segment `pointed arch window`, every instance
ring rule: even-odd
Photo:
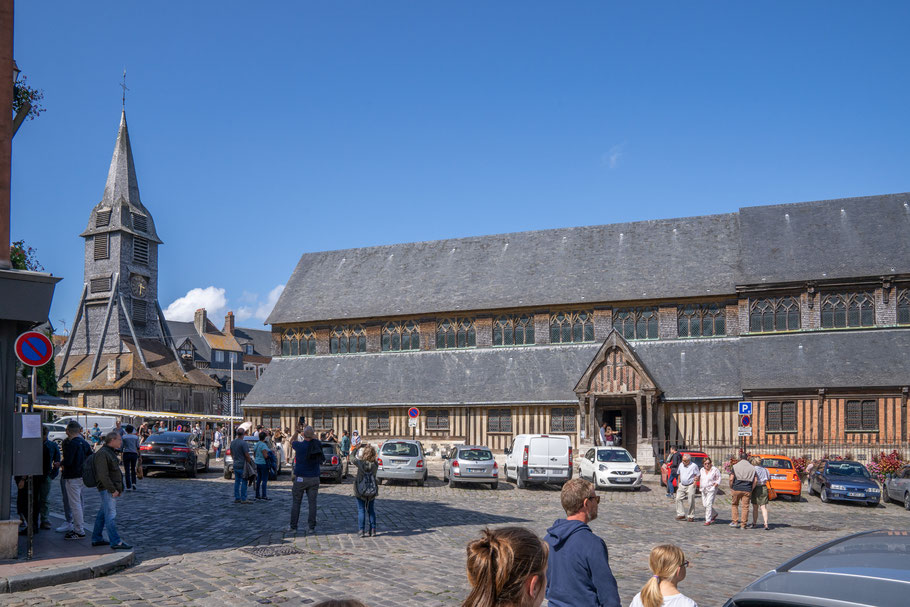
[[[616,309],[613,314],[613,326],[626,340],[639,340],[658,339],[658,309],[654,307],[645,308]]]
[[[872,293],[865,292],[857,293],[828,293],[822,297],[821,322],[823,328],[837,328],[874,326],[875,322],[874,313],[874,299]]]
[[[517,316],[501,316],[493,320],[493,325],[492,342],[493,346],[532,345],[535,341],[533,316],[528,315],[521,315]]]
[[[725,310],[723,306],[716,304],[689,304],[678,307],[678,337],[708,337],[725,335]]]
[[[330,354],[359,353],[366,352],[366,336],[365,331],[362,325],[342,325],[333,328],[330,339]]]
[[[407,321],[403,322],[389,322],[382,328],[381,347],[382,351],[397,351],[420,350],[420,342],[419,325],[414,321]]]
[[[766,298],[750,300],[750,332],[769,332],[798,330],[800,326],[800,315],[799,304],[795,297]]]
[[[589,311],[580,311],[576,312],[559,312],[550,316],[550,343],[581,343],[594,341],[594,335],[593,314]]]
[[[294,328],[286,330],[282,335],[281,340],[281,356],[307,356],[316,354],[316,338],[314,332],[308,328]]]
[[[436,335],[436,349],[467,348],[472,348],[476,346],[476,333],[475,320],[472,318],[451,318],[438,321]]]
[[[898,293],[897,306],[897,320],[898,324],[903,324],[905,325],[910,324],[910,289],[903,289]]]

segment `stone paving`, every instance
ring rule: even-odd
[[[317,532],[313,535],[286,535],[290,502],[290,478],[286,475],[270,486],[271,501],[238,506],[232,503],[232,481],[225,481],[217,468],[193,480],[157,474],[140,482],[140,491],[123,496],[118,505],[119,528],[124,539],[136,547],[136,566],[112,576],[2,596],[0,605],[211,605],[312,604],[328,598],[357,597],[371,606],[458,606],[466,594],[465,546],[483,527],[516,524],[529,527],[541,536],[561,513],[557,488],[545,487],[517,490],[512,483],[501,482],[496,492],[486,487],[449,488],[441,482],[441,466],[431,463],[429,486],[381,485],[377,507],[379,537],[361,539],[356,529],[356,507],[350,479],[341,485],[323,484],[320,490]],[[601,492],[600,516],[590,525],[606,542],[625,606],[648,578],[647,557],[651,546],[672,541],[682,546],[692,564],[681,590],[703,606],[721,605],[729,596],[766,571],[817,544],[858,530],[879,528],[908,529],[910,514],[895,504],[873,508],[849,504],[821,504],[818,498],[804,495],[800,504],[778,501],[771,504],[772,531],[731,529],[726,523],[730,520],[728,496],[718,496],[719,524],[712,526],[676,521],[674,507],[661,489],[645,487],[641,492]],[[257,547],[281,548],[283,553],[271,556],[251,550]],[[93,493],[86,509],[93,518],[99,500]],[[51,504],[60,503],[56,483]],[[301,524],[307,514],[304,502]]]

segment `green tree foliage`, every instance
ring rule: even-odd
[[[11,243],[11,263],[14,270],[44,271],[44,267],[38,262],[35,249],[25,244],[24,239]],[[51,361],[37,370],[37,381],[40,391],[53,396],[58,396],[56,377],[55,363],[52,358]],[[23,365],[22,375],[28,377],[31,371]],[[52,333],[47,331],[48,338],[52,339]]]
[[[31,105],[25,118],[31,121],[46,110],[41,103],[44,98],[44,92],[38,89],[33,88],[28,85],[26,76],[23,76],[15,81],[14,86],[13,115],[15,115],[27,104]]]

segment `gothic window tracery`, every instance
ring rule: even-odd
[[[613,316],[613,326],[625,339],[630,340],[658,339],[658,310],[654,306],[644,308],[632,308],[615,310]]]
[[[389,322],[382,328],[381,345],[382,351],[395,351],[420,350],[420,340],[419,325],[414,321],[408,321],[404,322]]]
[[[436,342],[437,349],[465,348],[472,348],[476,346],[476,330],[474,318],[451,318],[442,320],[437,323]]]
[[[330,339],[330,354],[359,353],[366,352],[366,334],[362,325],[342,325],[333,328]]]
[[[534,326],[533,316],[527,315],[520,315],[518,316],[501,316],[494,319],[493,326],[492,342],[494,346],[530,345],[535,343]]]
[[[702,337],[721,336],[725,335],[725,310],[723,306],[716,304],[688,304],[678,307],[678,336],[683,337]]]
[[[800,326],[800,315],[799,304],[795,297],[765,298],[750,300],[750,332],[768,332],[798,330]]]
[[[851,327],[874,326],[875,322],[874,313],[874,299],[871,293],[865,292],[852,293],[828,293],[822,297],[821,322],[823,328],[838,328]]]
[[[593,314],[589,311],[580,311],[576,312],[559,312],[550,316],[550,343],[578,343],[594,341],[594,333]]]

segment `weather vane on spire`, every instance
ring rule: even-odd
[[[125,99],[126,91],[130,90],[126,87],[126,69],[124,69],[123,74],[123,80],[121,85],[120,85],[123,90],[122,97],[122,108],[125,109]]]

